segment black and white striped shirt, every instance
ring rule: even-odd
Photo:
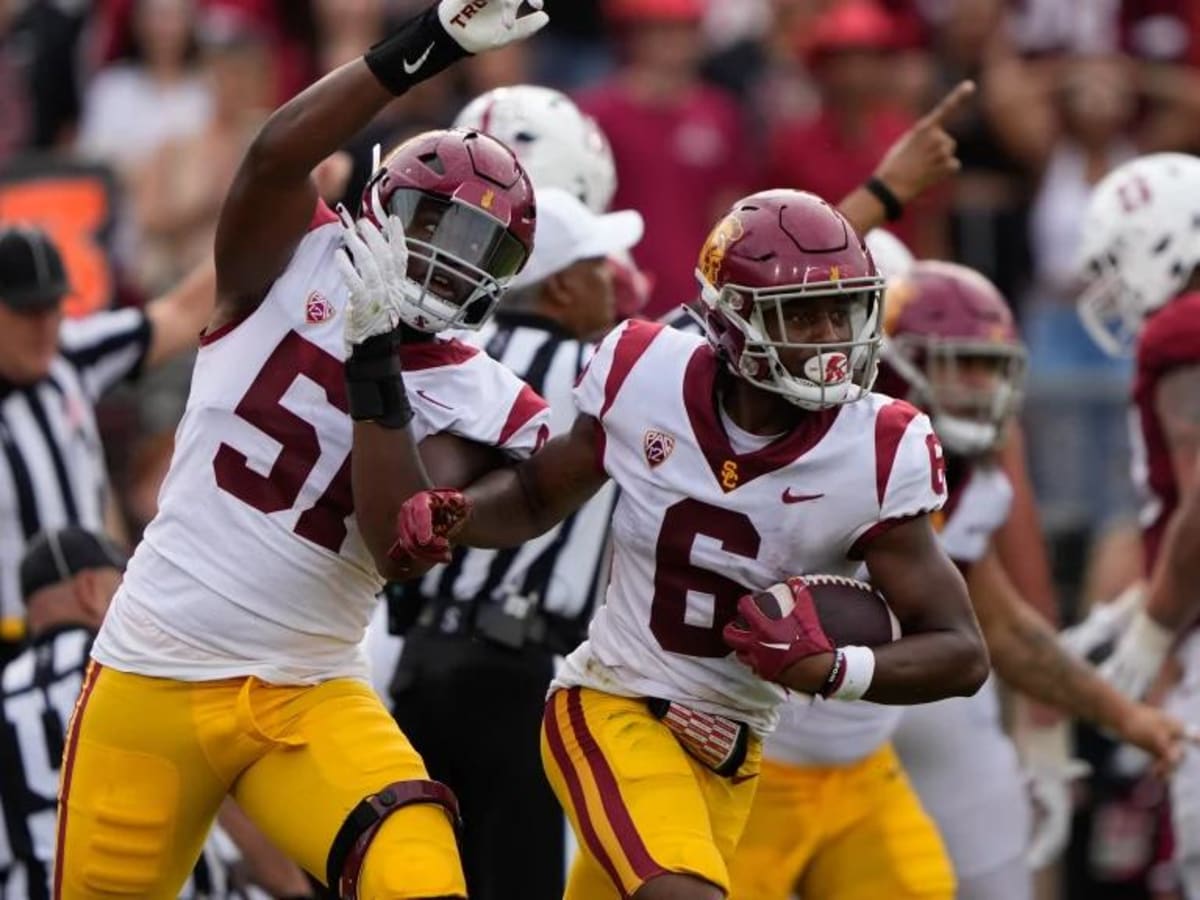
[[[407,590],[418,593],[423,599],[450,603],[439,626],[448,631],[457,630],[460,617],[473,615],[477,602],[503,603],[513,598],[528,598],[547,617],[559,642],[571,646],[584,639],[597,596],[605,587],[607,536],[616,497],[616,488],[611,482],[574,515],[546,533],[517,548],[502,550],[459,548],[450,564],[436,568]],[[572,389],[594,346],[574,339],[551,320],[538,316],[500,311],[483,329],[464,338],[511,369],[546,399],[550,407],[551,436],[568,432],[577,414]]]
[[[137,371],[149,346],[150,324],[141,310],[127,309],[64,322],[60,334],[60,354],[53,360],[48,377],[32,385],[15,385],[0,378],[0,637],[10,640],[18,638],[24,610],[19,595],[18,568],[28,540],[39,531],[75,524],[102,531],[108,480],[105,459],[94,415],[93,405],[108,388]]]
[[[0,671],[0,900],[48,900],[52,895],[51,883],[56,839],[56,812],[62,760],[71,715],[82,686],[94,634],[82,626],[65,625],[43,632]],[[223,854],[217,836],[211,836],[191,877],[179,896],[188,900],[221,900],[244,896],[230,887],[227,868],[236,849]]]

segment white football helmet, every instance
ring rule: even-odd
[[[1162,153],[1139,157],[1115,169],[1093,188],[1084,217],[1078,270],[1085,286],[1076,303],[1082,321],[1097,344],[1113,356],[1126,354],[1131,348],[1146,316],[1166,304],[1183,290],[1200,258],[1200,158],[1178,153]]]
[[[902,277],[908,273],[915,261],[913,254],[901,240],[892,233],[881,228],[874,228],[865,235],[864,240],[880,274],[887,279]]]
[[[479,130],[499,139],[513,151],[536,187],[558,187],[570,192],[597,214],[607,211],[616,189],[616,168],[609,143],[595,120],[585,114],[565,95],[553,89],[531,85],[520,85],[494,89],[476,98],[461,111],[455,121],[455,127]]]

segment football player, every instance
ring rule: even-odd
[[[1155,154],[1137,158],[1115,169],[1094,188],[1084,217],[1080,272],[1086,287],[1078,300],[1081,317],[1101,347],[1116,355],[1135,349],[1136,369],[1132,400],[1132,475],[1143,499],[1141,519],[1147,589],[1143,608],[1136,611],[1102,670],[1114,685],[1136,698],[1145,694],[1173,649],[1183,667],[1183,677],[1167,699],[1167,708],[1190,722],[1200,718],[1200,634],[1192,627],[1200,610],[1200,379],[1200,165],[1200,158],[1181,154]],[[1171,803],[1178,860],[1187,897],[1200,899],[1200,752],[1188,753],[1171,779]]]
[[[961,577],[937,544],[929,518],[945,501],[944,459],[928,419],[909,404],[871,393],[881,335],[882,281],[865,246],[842,215],[812,194],[783,190],[752,195],[737,204],[715,227],[700,254],[699,273],[708,329],[707,339],[648,322],[627,321],[604,340],[576,388],[577,422],[529,462],[486,476],[466,491],[424,491],[403,505],[395,553],[403,558],[444,559],[450,539],[473,546],[506,547],[529,539],[569,514],[611,478],[622,488],[613,522],[614,558],[607,600],[592,623],[588,641],[567,659],[552,688],[542,731],[547,773],[582,846],[565,895],[572,900],[633,896],[641,900],[716,900],[730,891],[728,866],[745,823],[758,776],[762,737],[774,727],[785,687],[838,699],[909,703],[974,692],[987,676],[987,662]],[[906,636],[885,648],[834,647],[821,629],[803,583],[783,581],[801,572],[854,573],[862,560],[889,598]],[[791,615],[769,620],[746,593],[770,587],[796,597]]]
[[[464,345],[432,336],[444,327],[480,325],[529,254],[535,221],[531,183],[509,150],[493,139],[470,131],[431,132],[406,142],[384,161],[365,188],[360,220],[336,216],[318,202],[309,172],[404,90],[463,57],[527,37],[548,21],[540,10],[516,18],[517,0],[443,0],[276,111],[251,144],[224,204],[216,239],[217,305],[197,360],[193,386],[160,502],[101,631],[66,744],[54,895],[69,898],[123,895],[151,899],[175,897],[227,792],[281,850],[342,898],[449,898],[467,895],[455,846],[453,794],[427,776],[423,763],[369,687],[360,642],[383,579],[412,571],[387,559],[396,513],[422,464],[389,455],[418,441],[433,471],[532,451],[545,432],[545,403],[508,371]],[[488,445],[475,455],[445,447]],[[408,369],[409,400],[399,370]]]
[[[963,570],[997,675],[1011,686],[1074,717],[1086,719],[1149,751],[1167,768],[1182,756],[1183,725],[1157,711],[1130,701],[1109,687],[1091,667],[1061,649],[1049,624],[1018,594],[1000,562],[992,539],[1009,514],[1013,490],[996,456],[1021,395],[1025,354],[1005,300],[990,282],[971,269],[950,263],[919,262],[905,276],[888,283],[884,388],[928,411],[947,452],[947,474],[952,500],[946,507],[940,537],[948,553]],[[1035,729],[1023,744],[1037,799],[1045,803],[1045,818],[1032,843],[1025,780],[1016,748],[1003,731],[994,682],[966,700],[952,699],[904,710],[894,742],[924,805],[937,822],[959,879],[958,897],[986,900],[1032,897],[1031,864],[1045,864],[1063,847],[1070,823],[1066,783],[1080,770],[1069,762],[1062,728]]]

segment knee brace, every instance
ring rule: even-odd
[[[457,830],[461,824],[457,799],[446,785],[430,780],[412,780],[393,783],[365,798],[350,812],[334,839],[327,860],[326,880],[330,890],[341,900],[356,900],[358,882],[363,861],[374,836],[385,819],[403,807],[417,803],[432,803],[442,806]]]

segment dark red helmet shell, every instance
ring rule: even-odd
[[[493,137],[471,129],[448,129],[422,133],[401,144],[387,156],[364,190],[361,213],[374,217],[374,209],[387,209],[394,192],[404,189],[415,189],[448,200],[455,200],[477,208],[498,221],[527,249],[526,258],[532,252],[536,218],[534,190],[529,177],[511,150]]]
[[[893,340],[911,338],[923,341],[953,341],[1017,345],[1020,340],[1011,311],[1003,295],[985,276],[965,266],[943,261],[919,261],[903,276],[889,281],[885,301],[885,334]]]
[[[801,286],[811,283],[874,276],[878,273],[869,252],[850,224],[835,208],[814,194],[793,190],[770,190],[751,195],[737,202],[711,232],[700,254],[699,271],[718,290],[728,285],[762,288]]]

